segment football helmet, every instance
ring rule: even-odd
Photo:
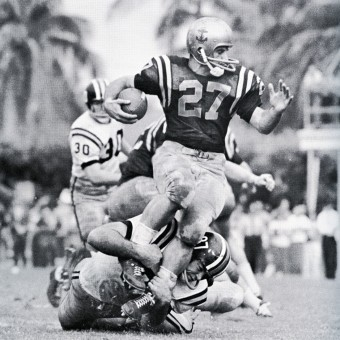
[[[229,48],[233,46],[231,38],[232,36],[232,29],[222,20],[215,17],[203,17],[193,22],[188,31],[187,36],[187,47],[188,51],[198,63],[208,66],[211,74],[217,77],[221,76],[225,70],[232,72],[236,70],[235,65],[239,63],[238,60],[229,58],[227,59],[223,59],[213,58],[213,53],[217,47],[227,47]]]
[[[98,78],[91,81],[91,82],[86,88],[84,92],[84,100],[91,113],[91,115],[96,121],[104,123],[108,121],[109,115],[104,111],[103,107],[96,108],[92,105],[97,104],[103,104],[104,100],[104,96],[105,90],[108,84],[108,80]]]
[[[207,280],[210,287],[213,283],[214,279],[225,271],[227,266],[230,261],[231,256],[229,247],[227,242],[220,234],[210,231],[208,231],[199,243],[194,248],[191,260],[192,261],[198,260],[201,264],[204,271],[204,274],[202,278]],[[189,288],[196,288],[189,281],[187,278],[187,273],[184,269],[183,276],[185,281]]]

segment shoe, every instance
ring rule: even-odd
[[[129,260],[120,260],[120,263],[122,267],[122,278],[125,283],[135,289],[143,293],[145,292],[146,287],[144,274],[145,272],[144,268],[142,267],[140,263],[132,259],[127,259]]]
[[[142,315],[148,313],[151,309],[155,302],[153,295],[150,293],[146,293],[135,299],[127,302],[121,307],[122,316],[126,316],[133,320],[139,321],[142,317]]]
[[[61,292],[60,292],[62,284],[60,272],[59,268],[54,268],[50,273],[49,284],[47,290],[47,296],[48,300],[52,306],[56,308],[59,307],[60,302],[61,298]],[[57,276],[58,277],[59,275],[60,279],[58,280]]]
[[[63,266],[62,272],[63,290],[67,291],[70,289],[72,276],[73,271],[77,264],[85,258],[91,257],[91,252],[85,248],[84,247],[77,249],[71,247],[65,249],[66,256],[64,265]]]

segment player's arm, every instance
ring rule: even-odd
[[[156,245],[141,245],[131,241],[132,230],[133,226],[129,220],[124,222],[112,222],[96,228],[90,232],[87,241],[96,250],[108,255],[127,258],[132,258],[140,262],[148,268],[153,267],[155,263],[160,261],[162,256],[159,247]],[[152,253],[152,256],[149,254]]]
[[[272,84],[268,84],[269,94],[270,98],[269,99],[271,107],[265,110],[259,107],[256,107],[250,119],[250,124],[256,128],[260,133],[265,134],[269,134],[278,124],[285,110],[294,97],[290,93],[290,89],[280,78],[278,86],[278,90],[276,93]]]
[[[111,170],[109,171],[104,168],[104,170],[102,167],[100,163],[94,163],[84,169],[85,174],[92,184],[97,185],[107,185],[109,186],[116,185],[119,181],[121,177],[121,173],[119,172],[114,172]]]
[[[270,174],[255,175],[251,170],[243,166],[234,163],[227,160],[224,165],[224,171],[227,178],[238,183],[245,183],[259,187],[265,186],[267,190],[272,191],[275,186],[275,182],[273,178]]]
[[[105,92],[105,96],[104,107],[106,112],[113,118],[123,123],[131,124],[137,122],[137,115],[125,113],[125,112],[121,110],[121,104],[130,104],[130,101],[120,99],[116,99],[121,91],[127,88],[136,88],[147,94],[156,95],[161,98],[162,97],[159,82],[159,75],[161,71],[158,68],[155,58],[152,58],[152,60],[144,66],[140,73],[134,75],[126,76],[117,79],[110,83]]]
[[[104,108],[107,113],[113,118],[123,123],[128,124],[134,124],[137,120],[137,115],[127,113],[122,110],[121,107],[122,104],[130,104],[131,101],[117,98],[120,92],[124,89],[134,87],[134,75],[129,75],[117,79],[111,82],[108,86],[105,91]]]

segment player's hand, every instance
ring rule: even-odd
[[[125,124],[131,124],[135,123],[138,119],[137,120],[137,115],[124,112],[121,108],[121,105],[126,104],[130,104],[130,100],[120,99],[116,99],[107,98],[104,102],[104,108],[108,115],[116,120]]]
[[[257,316],[268,317],[273,317],[273,316],[270,310],[269,311],[270,302],[264,302],[266,303],[261,303],[256,313]]]
[[[269,93],[270,99],[270,103],[276,112],[283,112],[287,107],[290,103],[294,97],[290,94],[290,90],[288,86],[284,83],[282,79],[280,79],[278,85],[278,90],[279,91],[275,92],[273,84],[271,82],[268,86]]]
[[[256,177],[255,181],[254,179],[254,184],[258,187],[264,187],[269,191],[271,192],[275,187],[276,184],[274,179],[271,174],[263,174],[261,175]]]
[[[162,304],[169,304],[171,300],[171,293],[170,289],[168,285],[164,283],[164,280],[157,276],[155,276],[148,284],[148,286],[151,292],[155,297],[155,300],[159,301]]]

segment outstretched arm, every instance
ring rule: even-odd
[[[294,97],[290,94],[290,90],[288,86],[280,79],[278,86],[279,87],[276,93],[272,84],[268,85],[271,106],[270,109],[265,110],[259,107],[255,109],[250,120],[250,124],[256,128],[260,133],[265,134],[269,134],[278,124],[285,110]]]

